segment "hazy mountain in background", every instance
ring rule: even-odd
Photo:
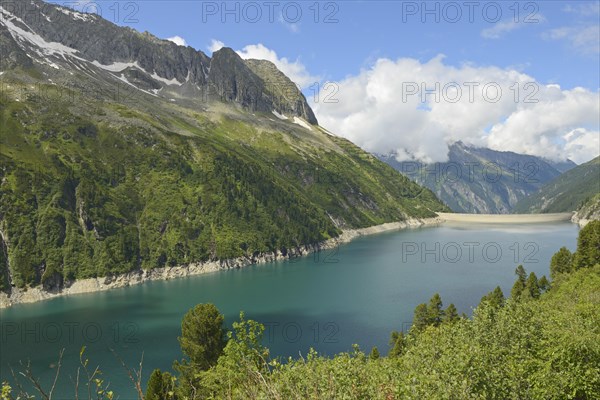
[[[546,213],[575,211],[585,205],[589,209],[592,204],[584,204],[589,202],[600,193],[600,156],[595,159],[571,169],[545,185],[537,192],[526,198],[521,200],[514,208],[514,212],[537,213]]]
[[[466,213],[510,213],[515,205],[522,199],[536,192],[546,183],[559,176],[565,171],[576,166],[572,161],[554,162],[533,156],[469,146],[458,141],[449,147],[448,162],[428,164],[415,161],[397,161],[394,154],[378,155],[378,158],[387,163],[416,182],[429,188],[454,211]]]

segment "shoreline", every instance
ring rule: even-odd
[[[439,217],[446,222],[477,223],[504,224],[512,224],[525,223],[523,224],[536,223],[563,222],[571,221],[574,215],[571,211],[567,213],[530,214],[478,214],[444,213],[438,213]]]
[[[439,225],[445,221],[439,217],[421,219],[407,219],[406,221],[386,223],[365,228],[344,230],[338,237],[326,240],[315,245],[305,245],[288,251],[285,255],[280,251],[262,254],[255,257],[241,257],[233,259],[210,261],[172,267],[166,267],[149,270],[139,270],[114,276],[76,280],[69,286],[53,291],[44,291],[41,285],[25,290],[13,288],[10,296],[3,292],[0,293],[0,310],[15,305],[33,303],[65,296],[99,292],[142,284],[149,281],[168,280],[181,278],[232,269],[238,269],[254,265],[259,265],[292,258],[306,256],[318,251],[330,249],[340,245],[348,243],[359,237],[411,228],[416,228]]]
[[[593,216],[587,216],[591,218],[592,219],[582,218],[581,218],[580,214],[579,216],[580,212],[574,212],[572,219],[571,217],[571,222],[576,224],[581,228],[585,227],[588,223],[598,218]]]

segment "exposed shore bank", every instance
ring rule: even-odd
[[[231,269],[237,269],[257,264],[261,264],[291,258],[304,256],[319,251],[330,249],[353,240],[358,237],[410,228],[439,225],[444,221],[439,218],[430,218],[428,219],[410,219],[405,221],[390,223],[359,229],[344,230],[340,236],[314,245],[309,245],[289,250],[285,254],[280,251],[262,254],[256,257],[241,257],[234,259],[194,263],[187,265],[135,271],[121,275],[77,280],[71,285],[55,291],[46,291],[40,286],[26,290],[14,288],[10,296],[5,293],[0,293],[0,309],[9,307],[16,304],[32,303],[63,296],[97,292],[140,284],[149,281],[174,279]]]
[[[540,214],[470,214],[448,213],[438,213],[439,217],[446,222],[488,223],[501,224],[530,223],[560,222],[565,221],[571,221],[574,214],[570,212],[568,213]]]
[[[571,223],[572,222],[576,224],[581,228],[585,227],[590,221],[597,219],[598,218],[592,219],[582,218],[579,214],[579,212],[575,212],[575,213],[571,219]]]

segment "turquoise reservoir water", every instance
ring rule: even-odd
[[[181,357],[177,340],[181,318],[189,308],[199,303],[212,302],[225,314],[228,325],[237,318],[240,310],[244,310],[247,317],[263,322],[267,326],[265,342],[275,356],[306,354],[310,346],[327,355],[350,349],[357,342],[366,352],[375,345],[385,354],[390,331],[409,328],[415,306],[439,292],[445,304],[454,303],[460,312],[470,314],[482,296],[499,285],[507,295],[515,279],[514,270],[519,263],[540,276],[549,273],[549,258],[562,246],[575,250],[578,227],[569,223],[518,225],[471,225],[457,224],[388,233],[361,238],[335,249],[290,262],[281,262],[177,280],[156,282],[107,292],[65,297],[28,305],[21,305],[0,311],[0,379],[12,381],[9,366],[18,367],[19,360],[30,360],[34,371],[47,383],[53,378],[60,349],[66,348],[58,388],[61,399],[74,397],[69,376],[75,377],[80,348],[86,344],[91,366],[101,365],[105,378],[122,398],[133,398],[134,394],[125,372],[109,349],[114,349],[129,366],[137,366],[143,353],[145,378],[155,368],[169,370],[174,359]]]

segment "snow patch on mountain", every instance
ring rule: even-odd
[[[94,14],[82,13],[75,11],[62,7],[58,7],[57,9],[64,14],[69,16],[77,20],[88,22],[92,21],[96,18]]]
[[[294,117],[293,121],[294,123],[303,127],[307,129],[312,131],[312,130],[311,126],[302,119],[298,117]]]
[[[35,33],[26,23],[19,18],[0,6],[0,12],[3,17],[0,22],[6,26],[15,40],[23,42],[28,42],[41,50],[44,55],[63,55],[75,56],[76,50],[57,42],[48,42],[43,38]],[[14,23],[14,21],[27,28],[29,32]]]
[[[284,115],[280,114],[275,110],[273,110],[272,113],[278,118],[282,120],[289,120],[287,119],[289,118]]]
[[[156,72],[153,72],[153,74],[149,74],[152,78],[168,85],[175,85],[180,86],[184,84],[178,81],[178,80],[174,78],[169,80],[169,79],[164,78],[156,74]]]
[[[124,75],[125,74],[121,74],[119,75],[113,75],[114,77],[127,84],[131,86],[140,91],[155,97],[160,97],[156,94],[140,88],[135,85],[128,80]]]
[[[180,86],[184,84],[175,79],[167,79],[158,75],[155,71],[151,74],[142,68],[137,61],[133,62],[115,62],[111,64],[102,64],[95,60],[91,63],[97,67],[113,73],[121,72],[128,68],[135,68],[147,74],[152,78],[157,81],[161,82],[167,85],[175,85]]]
[[[143,70],[139,65],[137,61],[124,63],[125,62],[116,62],[107,65],[99,63],[99,62],[95,60],[91,62],[94,66],[112,72],[121,72],[126,69],[131,67]]]

